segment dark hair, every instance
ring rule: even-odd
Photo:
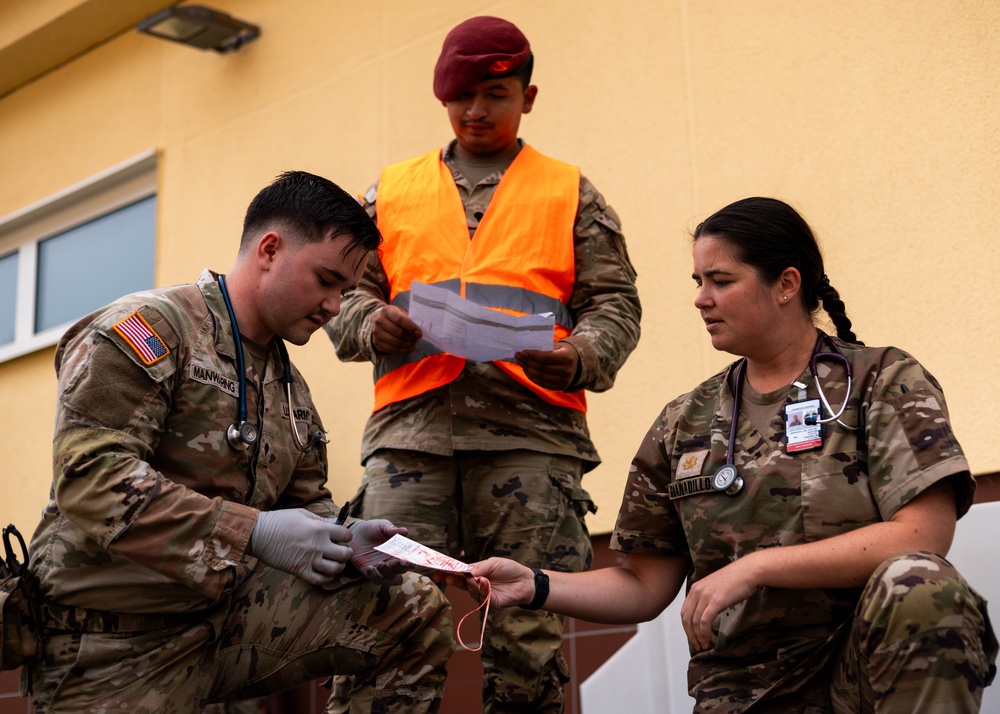
[[[846,341],[862,344],[855,335],[843,301],[825,274],[822,254],[812,231],[807,223],[791,206],[777,199],[753,197],[737,201],[716,212],[698,226],[694,233],[694,241],[703,236],[712,236],[722,240],[728,244],[737,260],[754,268],[762,280],[772,285],[786,268],[795,267],[801,275],[801,294],[806,309],[812,314],[822,307],[829,315],[837,331],[837,336]]]
[[[319,243],[329,237],[348,235],[351,239],[344,252],[360,246],[369,251],[378,248],[382,240],[379,230],[358,201],[330,180],[302,171],[288,171],[281,174],[257,194],[248,207],[244,221],[240,250],[248,249],[258,233],[277,224],[293,230],[295,234],[291,239]]]
[[[516,78],[521,82],[523,89],[527,89],[530,85],[533,70],[534,56],[531,52],[528,57],[520,67],[508,76]]]

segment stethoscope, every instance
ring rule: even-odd
[[[831,416],[826,418],[820,418],[815,421],[820,424],[835,421],[846,429],[852,429],[840,420],[846,408],[850,393],[853,373],[851,364],[827,334],[820,332],[810,358],[809,369],[822,403]],[[740,492],[744,483],[734,464],[734,455],[738,416],[740,412],[742,400],[742,384],[746,369],[747,361],[745,357],[740,362],[735,373],[733,412],[727,449],[726,463],[718,468],[712,477],[711,484],[713,489],[733,496]],[[846,372],[847,384],[844,402],[835,414],[821,386],[818,373],[817,364],[821,359],[832,359],[840,362]],[[820,352],[824,342],[828,344],[831,351]]]
[[[226,433],[229,444],[235,449],[244,450],[258,442],[260,434],[258,426],[247,420],[248,411],[246,401],[246,381],[244,355],[241,335],[228,293],[224,276],[219,275],[218,283],[229,317],[234,339],[237,363],[239,389],[237,422],[229,426]],[[283,378],[291,428],[296,448],[301,452],[308,452],[315,443],[328,443],[325,435],[320,430],[310,434],[307,442],[303,442],[298,433],[292,399],[292,376],[287,348],[280,338],[274,337],[281,357],[283,369]]]

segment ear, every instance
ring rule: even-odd
[[[801,275],[797,268],[793,267],[788,267],[780,275],[776,283],[777,294],[779,303],[784,304],[791,304],[801,288]]]
[[[277,256],[284,248],[284,242],[280,233],[272,229],[259,238],[257,245],[255,254],[258,266],[262,272],[270,270],[274,263]]]
[[[530,113],[538,92],[538,87],[535,85],[529,85],[524,92],[524,101],[522,111],[523,114]]]

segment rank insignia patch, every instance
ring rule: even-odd
[[[682,455],[676,468],[675,477],[679,479],[690,478],[701,475],[705,460],[709,453],[708,449],[686,453]]]
[[[114,328],[134,350],[146,365],[150,365],[156,362],[168,354],[169,350],[161,339],[141,316],[138,312],[134,313],[124,320],[116,324]]]

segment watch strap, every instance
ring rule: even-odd
[[[525,609],[532,610],[538,610],[544,605],[549,593],[549,577],[538,568],[532,568],[534,575],[535,594],[532,600],[529,604],[521,606]]]

